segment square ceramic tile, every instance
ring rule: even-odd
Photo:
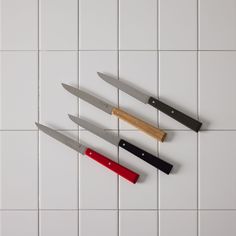
[[[51,235],[64,236],[66,235],[71,236],[77,236],[78,234],[78,212],[76,211],[72,211],[66,210],[60,211],[56,210],[58,211],[40,211],[40,226],[39,233],[40,231],[40,236],[53,236]]]
[[[40,3],[40,49],[47,50],[74,50],[78,49],[78,0],[55,0],[49,1],[45,0],[41,0]]]
[[[1,177],[0,190],[1,195],[0,196],[0,209],[37,209],[38,193],[38,174],[37,165],[38,161],[37,150],[37,131],[0,131],[0,147],[1,151],[0,158]]]
[[[137,1],[133,0],[119,0],[119,14],[120,12],[119,21],[119,31],[120,43],[119,47],[123,50],[157,50],[157,0],[141,0]]]
[[[40,121],[43,123],[47,123],[55,125],[60,129],[76,129],[77,127],[68,117],[68,113],[72,114],[77,115],[78,111],[78,99],[63,88],[61,84],[62,83],[68,84],[74,86],[78,86],[78,76],[77,69],[78,57],[77,52],[64,51],[52,51],[50,52],[41,52],[40,57]]]
[[[78,207],[78,156],[75,151],[54,139],[45,134],[40,131],[40,174],[40,182],[39,180],[40,188],[40,209],[77,209]],[[78,140],[78,135],[76,131],[68,133],[69,132],[62,132],[73,139]]]
[[[235,184],[236,178],[235,167],[236,161],[235,156],[236,148],[235,144],[236,136],[236,131],[209,131],[200,134],[199,165],[199,189],[200,193],[199,197],[200,203],[199,205],[201,209],[236,209],[236,189]]]
[[[174,235],[181,236],[197,236],[197,211],[160,211],[159,215],[160,215],[159,223],[160,227],[159,235],[162,236],[170,236]]]
[[[0,214],[0,236],[38,236],[38,215],[37,211],[1,211]]]
[[[235,0],[199,0],[199,41],[201,50],[236,50],[236,4]]]
[[[119,59],[120,59],[119,66],[119,79],[123,81],[145,93],[151,96],[157,97],[158,84],[157,65],[157,52],[137,51],[121,51]],[[119,106],[127,112],[136,116],[155,126],[157,123],[157,111],[150,106],[141,102],[140,101],[125,93],[120,90],[119,93]],[[119,129],[130,129],[135,130],[135,127],[121,120],[120,121]]]
[[[156,236],[158,233],[158,222],[157,211],[140,211],[134,210],[136,211],[120,211],[120,236],[129,236],[133,235],[140,236],[146,235],[151,236]]]
[[[236,69],[235,65],[236,57],[236,52],[201,52],[199,66],[200,64],[199,77],[199,107],[200,117],[203,121],[203,128],[208,129],[236,129],[236,95],[235,91],[236,83],[235,76],[236,78]]]
[[[80,155],[79,164],[80,168],[79,175],[79,194],[80,209],[117,209],[117,182],[118,178],[116,174],[100,164],[86,156]],[[80,142],[88,147],[117,162],[117,147],[111,144],[88,131],[80,131]],[[107,132],[113,135],[118,135],[114,132],[108,131]]]
[[[117,52],[105,51],[85,51],[80,53],[79,63],[80,70],[79,81],[80,89],[89,93],[94,96],[99,98],[104,101],[114,106],[118,107],[118,94],[117,89],[113,87],[101,79],[97,74],[97,72],[101,72],[117,76]],[[79,104],[79,114],[82,118],[90,120],[98,124],[103,124],[104,128],[111,129],[117,129],[118,123],[117,118],[111,115],[80,99]]]
[[[197,52],[184,51],[180,52],[181,51],[172,52],[174,51],[167,51],[165,52],[160,52],[159,71],[159,78],[160,100],[194,118],[198,117],[197,116]],[[160,118],[160,127],[166,129],[189,129],[183,125],[161,112],[159,112]]]
[[[196,209],[197,205],[197,136],[194,132],[190,131],[180,131],[178,132],[168,132],[166,142],[160,144],[160,157],[169,161],[174,166],[172,171],[170,175],[160,174],[160,178],[159,180],[160,184],[159,195],[159,209]]]
[[[37,68],[37,53],[28,51],[28,52],[0,52],[1,60],[1,72],[0,77],[1,81],[0,85],[1,93],[1,106],[0,110],[1,118],[1,129],[13,130],[20,129],[35,129],[34,123],[37,119],[38,109],[38,99],[37,85],[38,87],[37,76],[38,73]]]
[[[157,209],[157,189],[158,185],[157,180],[157,169],[134,155],[125,150],[126,149],[119,148],[119,159],[120,163],[128,167],[136,172],[140,174],[140,176],[136,184],[132,185],[126,181],[120,178],[120,188],[119,192],[120,198],[120,209]],[[157,155],[157,142],[152,138],[138,131],[121,131],[120,134],[121,138],[133,144],[154,155]]]
[[[236,235],[236,223],[235,225],[236,217],[236,211],[201,211],[200,214],[200,236],[208,236],[210,235],[219,236],[227,234],[227,236],[232,236]]]
[[[99,0],[101,1],[93,0],[80,0],[79,7],[79,28],[80,32],[79,41],[80,49],[85,50],[113,50],[117,49],[117,0]]]
[[[22,1],[14,0],[1,0],[1,14],[0,12],[1,17],[0,28],[1,33],[0,50],[37,50],[38,38],[38,0],[20,0]]]
[[[106,211],[102,210],[96,211],[97,210],[83,211],[85,210],[81,211],[80,210],[79,221],[80,226],[79,235],[84,236],[92,236],[96,235],[109,236],[116,236],[117,234],[117,211]]]
[[[159,0],[159,49],[164,50],[197,50],[197,0],[182,0],[178,1],[172,0]]]

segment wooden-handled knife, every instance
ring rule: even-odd
[[[59,132],[41,124],[37,123],[35,123],[38,128],[43,132],[69,147],[82,154],[82,155],[86,155],[114,172],[131,182],[135,184],[139,177],[139,175],[138,174],[127,168],[117,163],[97,152],[91,149],[64,135]]]
[[[82,99],[100,109],[109,114],[112,114],[125,121],[139,129],[143,131],[147,134],[160,141],[163,142],[166,136],[165,132],[138,118],[137,118],[130,114],[105,102],[94,96],[77,88],[64,84],[61,85],[68,91],[74,95]]]
[[[128,151],[153,166],[167,174],[169,174],[173,166],[167,162],[147,152],[125,140],[120,138],[116,136],[114,136],[106,132],[102,129],[94,125],[89,122],[74,116],[70,115],[69,114],[70,119],[77,124],[82,127],[86,129],[103,139],[107,141],[116,146],[118,146]]]
[[[135,98],[145,104],[148,104],[154,107],[158,110],[173,118],[174,119],[187,127],[197,132],[198,132],[202,124],[201,122],[192,118],[180,111],[179,111],[172,107],[164,103],[158,99],[148,95],[134,88],[128,84],[124,82],[111,77],[105,74],[98,72],[97,71],[98,76],[108,83]]]

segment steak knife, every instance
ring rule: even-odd
[[[116,136],[114,136],[106,132],[102,129],[94,125],[89,122],[74,116],[70,115],[69,114],[70,119],[77,124],[82,127],[86,129],[103,139],[107,141],[116,146],[120,147],[133,154],[153,166],[167,174],[169,174],[173,166],[172,165],[157,157],[151,154],[132,144],[127,141]]]
[[[123,120],[145,132],[147,134],[153,137],[162,142],[163,142],[166,136],[165,132],[141,120],[126,112],[107,103],[88,93],[81,90],[65,84],[61,85],[68,91],[74,95],[82,99],[100,109],[109,114],[112,114]]]
[[[172,107],[162,102],[158,99],[148,95],[136,89],[124,82],[113,78],[112,77],[102,73],[98,72],[97,71],[98,76],[108,83],[119,89],[140,101],[145,104],[148,104],[154,107],[182,124],[196,132],[198,132],[202,124],[201,122],[192,118],[180,111],[179,111]]]
[[[82,155],[86,155],[114,172],[131,182],[135,184],[139,177],[139,175],[138,174],[119,164],[113,161],[99,153],[85,146],[70,138],[65,135],[61,134],[61,133],[41,124],[37,123],[35,123],[38,128],[45,133],[50,136],[69,147],[82,154]]]

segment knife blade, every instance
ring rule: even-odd
[[[87,155],[87,156],[101,164],[111,170],[129,181],[133,183],[136,183],[139,177],[139,175],[131,170],[115,162],[101,154],[81,144],[76,141],[57,131],[50,128],[39,123],[35,123],[38,128],[43,132],[62,143],[83,155]]]
[[[148,104],[154,107],[158,110],[173,118],[174,119],[187,127],[197,132],[198,132],[202,124],[202,123],[197,120],[170,106],[164,103],[158,99],[148,95],[140,91],[126,83],[122,81],[116,79],[103,73],[97,72],[98,76],[106,82],[119,89],[135,98],[145,104]]]
[[[67,91],[76,96],[82,99],[98,108],[111,115],[114,115],[121,119],[138,128],[147,134],[160,141],[163,142],[166,136],[165,132],[138,118],[122,110],[111,105],[92,95],[79,89],[73,87],[69,85],[63,84],[62,85]]]
[[[87,121],[71,115],[69,115],[69,118],[74,122],[80,126],[88,130],[101,138],[114,145],[122,148],[143,160],[153,166],[167,174],[169,174],[173,166],[167,162],[161,159],[134,145],[127,141],[116,136],[110,134],[106,132],[101,128],[98,127]]]

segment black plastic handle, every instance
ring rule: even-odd
[[[150,97],[148,101],[148,104],[152,105],[152,106],[161,111],[167,115],[171,117],[176,120],[182,124],[195,131],[198,132],[202,124],[202,123],[197,120],[194,119],[181,112],[166,104],[162,102],[155,98],[151,97]]]
[[[170,164],[155,156],[145,151],[130,143],[122,139],[121,139],[119,143],[119,146],[126,150],[135,155],[146,162],[160,170],[167,174],[169,174],[173,166],[173,165]]]

